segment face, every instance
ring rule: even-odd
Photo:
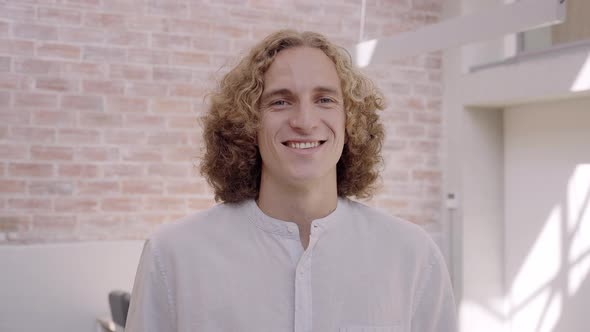
[[[282,50],[276,57],[264,76],[264,90],[261,101],[261,124],[258,134],[258,144],[262,159],[262,173],[263,181],[268,180],[275,183],[298,185],[315,182],[324,183],[333,181],[336,186],[336,165],[342,153],[345,137],[345,118],[342,91],[334,63],[319,49],[304,47]]]

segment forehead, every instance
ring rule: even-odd
[[[271,87],[276,88],[285,88],[297,91],[302,91],[308,89],[313,89],[319,86],[328,86],[340,91],[340,80],[335,65],[329,57],[321,49],[306,47],[297,47],[284,50],[277,55],[269,68],[264,75],[264,82],[265,90]]]

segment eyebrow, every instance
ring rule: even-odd
[[[261,98],[262,101],[266,100],[273,97],[280,96],[291,96],[295,94],[290,90],[286,88],[278,88],[280,89],[271,90],[263,94]],[[313,89],[314,93],[322,93],[340,96],[337,89],[330,87],[324,86],[320,86]]]
[[[331,94],[332,95],[340,96],[340,95],[337,89],[330,87],[318,87],[314,89],[314,92],[319,93]]]
[[[290,89],[282,88],[281,89],[277,89],[264,93],[263,94],[261,98],[263,101],[273,97],[280,96],[284,96],[293,95],[293,94]]]

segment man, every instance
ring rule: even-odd
[[[217,200],[225,203],[161,228],[146,242],[135,283],[127,323],[127,331],[294,331],[298,332],[357,331],[380,331],[449,332],[455,330],[455,310],[447,271],[437,247],[419,227],[349,200],[347,196],[368,197],[372,194],[384,133],[376,112],[383,109],[383,98],[373,84],[354,69],[348,56],[321,35],[309,32],[279,31],[258,44],[222,81],[211,99],[211,106],[204,120],[205,155],[202,164],[202,172],[214,189]]]

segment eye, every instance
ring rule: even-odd
[[[318,100],[321,103],[331,103],[336,102],[331,98],[327,97],[323,97]]]
[[[284,100],[276,100],[278,101],[274,101],[269,105],[276,106],[283,106],[287,105],[287,102]]]

